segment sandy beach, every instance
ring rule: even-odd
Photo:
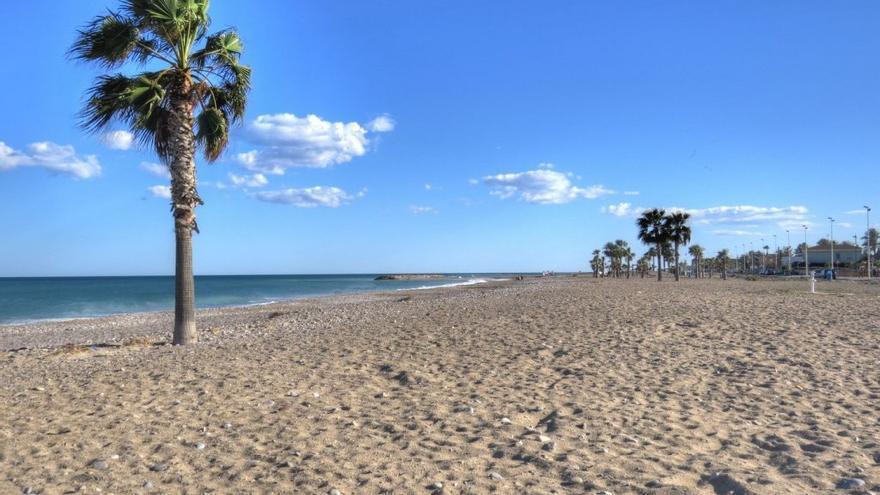
[[[345,494],[474,493],[750,494],[863,493],[880,489],[880,288],[854,282],[818,283],[819,294],[809,294],[805,281],[685,280],[598,280],[583,276],[524,280],[433,290],[328,297],[248,308],[200,311],[201,344],[184,348],[167,345],[173,315],[164,312],[0,328],[0,493],[238,493]]]

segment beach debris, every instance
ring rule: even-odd
[[[206,448],[206,444],[205,444],[201,442],[195,444],[195,448],[198,450],[202,450]]]
[[[488,477],[493,480],[498,481],[502,480],[504,479],[502,475],[497,472],[493,471],[492,471],[488,473]]]
[[[508,425],[512,424],[512,422],[509,418],[505,417],[502,417],[500,421],[502,425]]]
[[[551,433],[557,430],[558,426],[557,422],[559,418],[558,411],[554,410],[538,421],[536,428],[537,427],[544,426],[546,432]]]
[[[655,479],[656,480],[651,480],[646,483],[645,486],[649,488],[658,488],[662,486],[661,482],[660,481]]]
[[[538,438],[541,443],[549,443],[553,440],[551,438],[545,435],[539,435],[539,437]]]
[[[152,465],[150,468],[151,471],[156,472],[163,472],[167,470],[168,469],[168,465],[163,463],[159,463]]]
[[[328,492],[328,495],[342,495],[342,494],[338,489],[334,488]]]
[[[836,486],[837,489],[851,490],[861,488],[865,485],[865,481],[859,478],[844,478],[839,481]]]
[[[109,466],[107,462],[101,459],[95,459],[91,461],[90,461],[88,465],[90,467],[94,469],[101,470],[105,470],[109,468]]]

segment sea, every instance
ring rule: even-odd
[[[54,277],[0,278],[0,325],[28,323],[39,321],[84,318],[138,312],[168,311],[174,308],[174,276],[115,276],[111,277]],[[415,290],[476,284],[509,278],[511,274],[462,274],[444,274],[443,278],[416,280],[375,280],[378,274],[326,275],[243,275],[195,276],[197,308],[249,306],[310,297],[376,291]]]

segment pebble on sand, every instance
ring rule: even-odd
[[[504,479],[502,475],[494,471],[488,473],[488,477],[493,480],[499,481]]]
[[[861,479],[857,478],[844,478],[837,483],[836,488],[840,489],[849,490],[860,488],[865,485],[865,481]]]

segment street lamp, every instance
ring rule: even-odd
[[[804,230],[804,257],[805,271],[805,275],[809,275],[808,251],[807,234],[808,226],[804,224],[802,226]]]
[[[831,252],[831,269],[833,274],[834,268],[834,247],[833,226],[834,220],[831,216],[827,217],[830,222],[830,233],[831,249],[830,254]]]
[[[866,211],[866,230],[865,237],[866,235],[867,258],[867,275],[869,281],[871,277],[872,265],[872,248],[870,244],[870,222],[869,218],[871,209],[869,206],[863,206]]]
[[[790,230],[786,229],[787,236],[788,252],[788,269],[789,275],[791,275],[792,267],[792,260],[793,251],[792,253],[790,234]]]

